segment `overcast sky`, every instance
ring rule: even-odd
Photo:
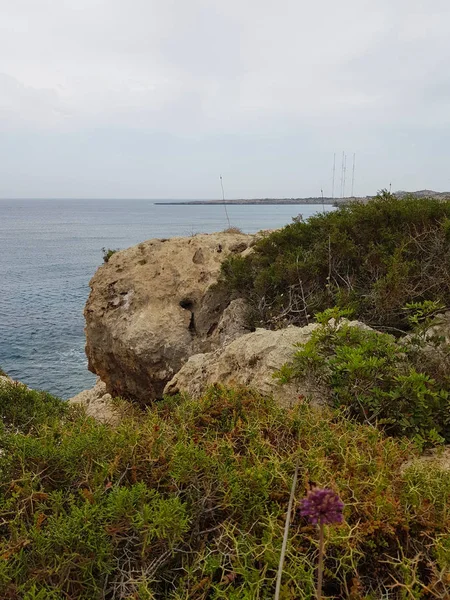
[[[347,192],[350,193],[352,155],[356,153],[355,194],[371,194],[381,188],[450,190],[450,0],[191,0],[0,0],[0,197],[218,198],[222,172],[227,197],[290,197],[331,194],[333,154],[337,154],[335,194],[339,196],[341,152],[347,151]]]

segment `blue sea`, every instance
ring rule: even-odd
[[[36,389],[45,389],[65,399],[93,385],[96,377],[88,371],[85,351],[83,308],[89,293],[89,280],[102,262],[102,248],[126,248],[153,237],[189,236],[196,233],[219,231],[228,227],[223,205],[192,206],[168,205],[155,205],[153,200],[0,200],[0,367],[13,377]],[[279,227],[291,222],[292,218],[300,214],[305,218],[323,209],[321,205],[277,205],[272,206],[228,205],[230,223],[246,232]]]

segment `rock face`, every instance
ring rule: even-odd
[[[273,377],[273,373],[281,368],[283,364],[290,361],[295,351],[294,344],[304,344],[310,339],[312,332],[320,325],[312,324],[304,327],[287,326],[287,328],[275,331],[258,329],[254,332],[243,335],[227,345],[211,353],[193,355],[165,387],[165,394],[185,392],[194,397],[200,397],[212,384],[222,384],[232,386],[249,386],[264,395],[271,395],[282,405],[289,406],[305,395],[316,405],[326,404],[330,391],[322,388],[315,380],[297,382],[281,385]],[[369,327],[357,321],[346,321],[350,326],[369,329]]]
[[[406,470],[411,468],[416,469],[436,469],[450,472],[450,445],[446,446],[427,450],[423,455],[405,462],[401,467],[401,472],[405,472]]]
[[[210,353],[193,355],[166,386],[165,393],[170,394],[185,392],[195,397],[201,396],[208,387],[217,383],[232,386],[248,386],[265,395],[272,395],[281,405],[288,405],[298,400],[299,396],[310,395],[316,403],[321,404],[321,395],[296,383],[281,386],[272,376],[282,365],[292,359],[295,344],[307,342],[317,325],[312,324],[301,328],[292,326],[276,331],[258,329],[254,332],[245,334],[222,348]]]
[[[114,408],[111,395],[107,393],[106,386],[101,380],[98,380],[95,386],[91,389],[83,391],[78,394],[74,397],[68,400],[69,404],[83,406],[87,415],[96,419],[101,422],[114,425],[120,422],[120,415]]]
[[[227,255],[245,253],[254,242],[254,236],[237,233],[219,233],[185,238],[153,239],[126,250],[114,253],[107,263],[100,267],[90,282],[91,292],[85,308],[87,352],[90,370],[95,373],[105,382],[107,391],[114,396],[121,396],[146,403],[162,395],[165,385],[191,355],[212,350],[246,331],[244,320],[245,308],[241,301],[232,303],[229,291],[216,284],[222,262]]]
[[[445,343],[448,344],[450,343],[450,311],[446,311],[445,313],[438,314],[434,319],[433,323],[426,333],[426,337],[430,338],[433,337],[437,337],[442,338]]]
[[[8,385],[15,382],[8,376],[6,375],[0,375],[0,386],[3,385],[7,384]]]

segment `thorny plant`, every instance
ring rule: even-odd
[[[318,411],[303,402],[288,411],[248,390],[213,388],[199,400],[177,397],[151,407],[144,413],[125,405],[123,423],[115,427],[97,423],[73,407],[19,385],[0,388],[0,410],[4,424],[0,428],[0,598],[7,600],[117,600],[121,599],[218,600],[273,600],[292,474],[298,461],[298,481],[281,585],[281,599],[308,600],[315,596],[316,526],[305,523],[298,510],[300,499],[316,482],[338,492],[346,507],[346,520],[340,527],[329,528],[323,574],[323,592],[326,597],[378,599],[384,596],[400,600],[422,591],[427,598],[443,600],[448,595],[450,556],[450,473],[414,465],[406,469],[401,466],[419,452],[409,440],[386,437],[374,427],[347,421],[339,411]]]

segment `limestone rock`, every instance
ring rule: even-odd
[[[251,387],[263,395],[271,395],[282,405],[288,406],[298,401],[299,397],[308,397],[315,405],[322,405],[328,402],[329,390],[324,388],[314,379],[280,385],[272,374],[292,359],[296,344],[304,344],[310,339],[312,332],[320,325],[311,324],[304,327],[289,326],[284,329],[274,331],[262,329],[241,336],[222,348],[212,352],[192,356],[166,386],[165,393],[170,394],[185,392],[194,397],[200,397],[209,386],[216,384]],[[341,321],[356,328],[372,329],[357,321]]]
[[[248,319],[247,315],[249,310],[247,302],[242,298],[238,298],[231,301],[227,308],[223,312],[218,324],[217,328],[214,332],[212,338],[214,342],[221,346],[225,345],[244,334],[249,333],[250,329],[247,323]]]
[[[427,330],[426,335],[427,338],[431,338],[435,337],[442,338],[445,343],[448,344],[450,343],[450,311],[446,311],[445,313],[441,313],[436,315],[430,328]]]
[[[74,397],[68,400],[69,404],[83,406],[87,415],[92,417],[101,422],[114,425],[118,423],[120,419],[120,415],[115,409],[113,404],[111,395],[107,392],[105,383],[100,380],[98,380],[95,386],[91,389],[83,391],[78,394]]]
[[[25,384],[19,381],[13,379],[7,375],[4,375],[0,376],[0,386],[5,385],[23,386],[24,387],[29,390],[31,389]]]
[[[402,465],[400,469],[403,474],[408,468],[419,469],[438,469],[450,472],[450,445],[449,445],[428,450],[421,456],[407,461]]]
[[[312,395],[317,404],[321,402],[320,394],[311,394],[312,391],[296,383],[281,386],[272,376],[274,372],[291,359],[295,349],[293,344],[306,343],[317,325],[313,324],[302,328],[291,326],[281,330],[274,331],[262,329],[241,336],[222,348],[210,353],[193,355],[166,386],[165,393],[170,394],[185,392],[197,398],[210,386],[217,383],[232,386],[248,386],[265,395],[272,395],[283,405],[288,405],[298,400],[298,396]]]
[[[202,234],[185,238],[153,239],[128,249],[114,253],[106,264],[100,267],[90,282],[91,292],[85,309],[88,368],[100,377],[110,394],[146,403],[162,395],[164,387],[191,355],[215,350],[223,340],[230,340],[245,329],[245,325],[237,322],[238,305],[229,308],[234,312],[233,322],[226,325],[227,316],[220,318],[232,299],[228,290],[216,285],[222,261],[231,253],[237,254],[248,250],[254,242],[255,236],[238,233]]]
[[[7,384],[8,385],[15,383],[9,376],[5,375],[0,375],[0,386]]]

